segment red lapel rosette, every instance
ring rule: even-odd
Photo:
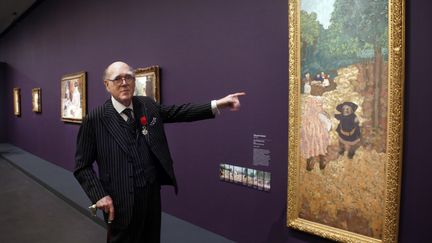
[[[147,120],[146,116],[142,116],[140,119],[140,122],[142,126],[146,126],[147,124]]]

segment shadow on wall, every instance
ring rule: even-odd
[[[282,209],[280,214],[278,220],[272,224],[269,234],[266,240],[261,243],[266,243],[270,242],[275,243],[300,242],[317,243],[334,242],[329,240],[325,239],[303,232],[291,229],[286,226],[287,219],[286,216],[286,205],[282,205]],[[298,240],[293,241],[293,238]]]

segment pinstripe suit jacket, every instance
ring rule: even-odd
[[[95,109],[86,116],[80,128],[77,139],[77,145],[75,157],[76,165],[74,174],[91,201],[95,203],[109,194],[113,200],[115,211],[115,219],[112,226],[123,228],[127,226],[131,220],[134,199],[133,166],[133,156],[137,150],[132,145],[128,134],[124,133],[123,125],[124,121],[114,108],[110,98],[105,104]],[[197,121],[214,117],[210,103],[203,105],[186,104],[178,106],[167,106],[159,105],[150,98],[141,96],[133,98],[134,114],[137,122],[141,116],[146,116],[148,123],[148,140],[149,147],[157,159],[156,164],[158,182],[162,185],[173,185],[177,193],[177,186],[173,168],[173,163],[170,153],[164,129],[164,123]],[[94,172],[92,164],[97,161],[99,176]],[[139,131],[139,137],[143,135]]]

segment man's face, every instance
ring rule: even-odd
[[[135,87],[135,81],[127,82],[127,77],[134,77],[134,74],[128,65],[121,62],[117,62],[110,65],[107,70],[107,76],[105,81],[104,79],[104,83],[108,92],[118,101],[124,105],[129,106],[131,102],[134,93]],[[122,81],[117,84],[112,80],[120,79]]]

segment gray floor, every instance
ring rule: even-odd
[[[78,242],[82,243],[89,242],[105,242],[106,237],[100,212],[98,218],[91,217],[87,208],[90,202],[71,172],[64,169],[10,144],[0,142],[0,243],[53,242]],[[162,212],[161,243],[233,243],[233,241],[176,217]],[[39,188],[39,192],[31,193],[25,189],[28,188]],[[14,171],[11,175],[2,175],[9,172]],[[62,213],[75,215],[66,217]],[[20,183],[14,181],[20,179]],[[70,234],[68,237],[62,234]],[[14,238],[15,237],[22,237],[22,239]],[[29,218],[24,219],[23,215]],[[60,236],[67,237],[64,239]]]
[[[29,177],[6,161],[0,158],[0,226],[0,242],[7,243],[24,243],[28,242],[39,243],[61,242],[65,243],[69,242],[74,243],[78,242],[87,243],[105,242],[106,236],[106,230],[101,226],[88,218]]]

